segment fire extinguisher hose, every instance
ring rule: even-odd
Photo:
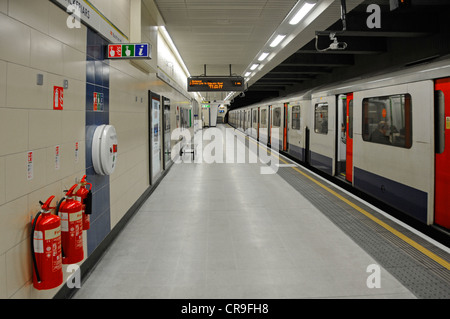
[[[58,215],[59,215],[59,210],[62,203],[66,198],[64,195],[59,202],[58,202],[55,210],[55,214]],[[63,246],[61,243],[61,248],[62,256],[65,257]]]
[[[41,282],[41,280],[38,269],[37,264],[36,255],[35,257],[34,239],[34,235],[37,222],[38,219],[42,212],[42,210],[40,210],[37,214],[32,225],[31,238],[30,238],[32,257],[33,263],[37,281],[40,282]]]

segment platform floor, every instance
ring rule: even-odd
[[[161,183],[112,244],[91,274],[73,298],[150,298],[178,299],[257,298],[446,298],[450,298],[449,271],[428,258],[400,240],[378,225],[307,177],[290,167],[281,162],[277,175],[261,175],[260,168],[267,165],[258,162],[257,164],[208,164],[188,163],[174,164]],[[326,185],[387,223],[392,222],[357,200],[305,171],[308,175]],[[409,235],[431,250],[450,260],[447,253],[403,228]],[[371,265],[380,266],[379,287],[369,287],[367,282],[374,283]],[[247,146],[256,141],[247,141]]]

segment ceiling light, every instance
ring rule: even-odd
[[[250,76],[251,72],[247,72],[247,74],[246,72],[244,76],[246,77]]]
[[[307,3],[307,2],[302,5],[302,6],[292,19],[291,19],[289,23],[292,25],[295,25],[299,23],[310,11],[315,5],[314,3]]]
[[[250,67],[250,71],[251,69],[252,71],[256,69],[259,65],[260,64],[254,64]]]
[[[263,52],[265,53],[262,53],[258,59],[260,61],[264,61],[262,60],[266,59],[269,54],[268,52]]]
[[[280,44],[282,40],[287,36],[285,35],[278,35],[272,42],[270,45],[271,47],[275,47],[279,45],[277,44]]]

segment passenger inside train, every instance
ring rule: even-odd
[[[370,141],[373,142],[383,144],[391,144],[389,134],[388,135],[389,129],[389,124],[384,121],[380,121],[378,124],[377,129],[371,133],[370,137]]]

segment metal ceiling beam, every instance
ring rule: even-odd
[[[281,65],[286,66],[312,66],[333,67],[350,66],[354,64],[354,59],[353,55],[331,55],[306,53],[304,54],[295,54],[284,61]]]
[[[313,75],[320,74],[324,74],[331,73],[333,69],[324,67],[316,66],[313,67],[311,66],[293,67],[280,65],[268,73],[273,74],[309,74]]]
[[[427,32],[392,31],[348,31],[348,30],[343,33],[346,37],[373,37],[396,38],[412,38],[425,37],[431,35],[431,33]],[[322,31],[317,33],[318,35],[327,36],[332,32],[339,33],[339,31]]]
[[[255,83],[251,86],[278,86],[282,85],[287,86],[292,86],[298,83],[299,82],[259,82],[259,81]]]

